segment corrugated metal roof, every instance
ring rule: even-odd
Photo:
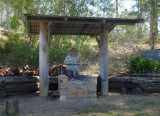
[[[109,32],[117,26],[115,25],[133,25],[136,23],[140,23],[144,22],[144,19],[130,19],[112,18],[92,17],[82,17],[64,16],[59,16],[41,15],[33,15],[25,14],[25,17],[28,23],[28,28],[29,34],[39,34],[40,28],[40,22],[48,22],[48,24],[50,24],[51,35],[93,35],[98,35],[101,33],[102,29],[102,28],[104,25],[107,29],[108,27]]]

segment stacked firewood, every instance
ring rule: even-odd
[[[55,66],[51,68],[49,72],[50,72],[50,76],[57,76],[63,74],[67,73],[66,72],[66,67],[62,65],[57,65],[59,66]]]
[[[0,68],[0,76],[22,76],[20,75],[26,76],[24,75],[31,76],[38,76],[39,74],[38,69],[32,69],[27,65],[22,68],[8,68],[10,67],[4,68]]]
[[[0,67],[0,76],[38,76],[39,74],[39,69],[37,68],[34,69],[29,67],[27,64],[26,66],[25,66],[21,68],[8,68],[10,67],[4,68]],[[61,74],[65,74],[66,68],[66,67],[62,65],[57,65],[59,66],[55,66],[51,68],[49,72],[50,76],[57,76]]]

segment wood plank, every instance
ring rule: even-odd
[[[80,33],[71,33],[73,32],[67,33],[57,33],[59,32],[55,33],[55,32],[50,35],[80,35]],[[95,36],[99,36],[99,33],[83,33],[83,35]],[[30,35],[39,35],[39,32],[32,32],[30,33],[28,34]]]
[[[105,22],[91,22],[85,21],[87,22],[72,21],[63,21],[53,20],[54,24],[58,23],[67,24],[95,24],[106,25],[114,23],[117,25],[135,25],[136,21],[135,23],[133,22],[116,22],[110,21],[103,23]],[[29,22],[46,22],[46,23],[50,21],[51,20],[42,20],[38,19],[40,20],[26,20]]]
[[[100,37],[101,37],[100,44],[100,69],[101,83],[101,87],[102,95],[106,96],[107,94],[108,96],[108,29],[106,27],[102,26],[102,33]]]
[[[109,33],[118,25],[114,24],[111,24],[109,27],[108,31]]]
[[[40,77],[39,81],[40,85],[40,96],[48,96],[49,88],[49,77],[48,79],[49,71],[49,53],[48,49],[49,51],[48,40],[48,35],[47,26],[48,24],[44,22],[40,22],[40,46],[39,53],[40,51],[39,58],[39,73]]]

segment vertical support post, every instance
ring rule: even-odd
[[[39,73],[40,79],[39,77],[40,87],[40,96],[48,96],[49,88],[49,76],[48,78],[49,74],[49,52],[48,48],[49,50],[48,43],[48,37],[47,24],[49,23],[44,22],[40,22],[40,43],[39,54],[40,52],[39,57]]]
[[[107,28],[103,26],[102,31],[102,33],[100,37],[100,68],[101,84],[101,91],[103,96],[109,95],[108,94],[108,30]]]

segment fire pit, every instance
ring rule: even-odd
[[[79,75],[78,78],[76,78],[69,80],[67,76],[65,75],[59,75],[58,78],[58,87],[60,98],[61,101],[73,99],[85,99],[83,98],[87,99],[96,98],[96,91],[97,81],[97,77],[86,75]]]

